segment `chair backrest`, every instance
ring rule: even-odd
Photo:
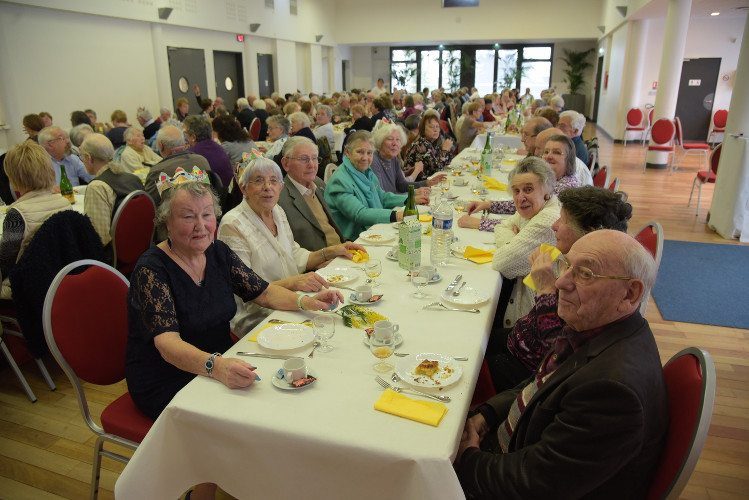
[[[657,270],[659,267],[663,251],[664,238],[662,225],[655,221],[651,221],[636,233],[635,238],[641,244],[653,255],[656,265]]]
[[[652,140],[657,144],[661,145],[669,143],[673,139],[675,131],[674,122],[668,119],[660,118],[653,125],[651,135]]]
[[[593,178],[593,184],[595,187],[599,187],[603,188],[608,187],[609,179],[609,166],[603,166],[599,171]]]
[[[94,260],[78,260],[61,269],[48,289],[44,303],[43,316],[44,335],[50,350],[73,385],[84,418],[95,433],[102,433],[101,428],[91,420],[86,398],[79,378],[87,382],[99,385],[110,385],[124,379],[128,331],[127,316],[127,295],[129,284],[126,278],[112,267]],[[80,304],[86,304],[86,314],[81,314]]]
[[[324,177],[323,181],[327,184],[330,178],[338,166],[334,163],[329,163],[325,168]]]
[[[598,149],[596,148],[592,150],[589,150],[589,162],[588,167],[591,172],[593,172],[595,168],[597,161],[597,153]]]
[[[627,113],[626,117],[627,125],[633,127],[637,127],[642,124],[643,116],[643,112],[638,108],[631,108]]]
[[[647,115],[648,119],[648,126],[652,126],[653,125],[654,107],[650,109]]]
[[[258,118],[254,118],[251,123],[249,129],[249,134],[254,142],[258,140],[261,128],[261,124],[259,119]]]
[[[717,174],[718,167],[722,149],[722,142],[711,152],[710,163],[711,169],[713,173]]]
[[[723,109],[716,111],[713,117],[713,121],[714,127],[719,128],[725,128],[727,121],[728,110]]]
[[[675,133],[675,143],[678,145],[683,145],[683,135],[681,123],[679,117],[675,117],[674,119]]]
[[[674,355],[664,367],[664,375],[668,393],[670,415],[668,434],[658,467],[648,493],[648,500],[665,499],[676,499],[685,487],[695,467],[707,436],[713,411],[716,383],[715,366],[709,353],[699,348],[690,347]]]
[[[134,267],[141,254],[150,247],[153,238],[154,228],[155,205],[150,196],[145,191],[139,190],[131,193],[122,201],[114,216],[111,228],[112,244],[114,258],[113,262],[115,267],[124,273],[129,273]]]
[[[614,193],[618,192],[620,184],[620,180],[618,177],[614,179],[614,181],[609,184],[608,189]]]

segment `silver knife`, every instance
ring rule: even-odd
[[[456,276],[456,277],[448,286],[445,290],[449,292],[452,291],[462,278],[462,274],[460,274]]]
[[[294,358],[298,358],[300,356],[295,356],[277,355],[260,353],[244,352],[236,352],[237,355],[245,356],[258,357],[274,359],[282,359],[286,360]]]

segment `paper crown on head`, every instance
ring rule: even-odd
[[[165,191],[178,184],[190,182],[197,182],[210,184],[210,181],[206,173],[201,170],[195,165],[190,173],[186,172],[183,168],[179,167],[175,170],[174,176],[170,177],[164,172],[161,173],[156,184],[160,196]]]
[[[242,161],[236,163],[235,168],[235,174],[238,183],[245,169],[249,164],[250,162],[259,157],[263,156],[261,152],[253,148],[250,152],[245,152],[242,157]]]

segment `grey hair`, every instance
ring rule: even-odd
[[[301,122],[305,128],[310,126],[310,118],[306,113],[299,111],[300,112],[295,112],[289,115],[288,119],[289,119],[290,123],[297,122]]]
[[[554,172],[546,162],[540,158],[536,157],[526,157],[520,161],[516,167],[510,173],[508,177],[508,188],[511,186],[514,176],[527,173],[536,175],[540,180],[544,194],[552,194],[556,181],[556,177]]]
[[[550,104],[554,106],[564,107],[565,103],[564,104],[564,99],[560,96],[555,96],[550,99]]]
[[[168,107],[161,107],[159,111],[160,111],[160,115],[163,114],[167,113],[167,112],[171,113],[171,109]]]
[[[282,150],[282,156],[286,158],[290,157],[294,152],[297,147],[304,145],[313,146],[317,149],[317,145],[313,141],[306,137],[300,136],[294,136],[285,141]]]
[[[94,132],[93,128],[87,124],[79,124],[72,128],[71,129],[69,134],[71,141],[76,147],[80,146],[87,135]],[[89,132],[84,132],[85,129]]]
[[[405,145],[407,140],[407,136],[402,127],[398,125],[392,124],[383,124],[373,133],[374,145],[375,149],[379,150],[384,140],[394,132],[398,132],[398,134],[401,140],[401,144]]]
[[[53,140],[52,132],[56,130],[60,130],[66,132],[58,126],[52,125],[53,126],[46,127],[39,131],[37,137],[37,141],[40,146],[45,147],[46,143]]]
[[[360,130],[351,134],[348,138],[345,145],[344,149],[347,153],[352,151],[356,143],[361,142],[366,142],[370,143],[374,148],[374,141],[371,133],[365,130]]]
[[[183,127],[185,132],[196,136],[196,142],[212,139],[212,128],[210,123],[207,119],[200,115],[189,115],[183,122]]]
[[[544,145],[544,150],[550,141],[562,143],[566,150],[566,162],[564,175],[566,176],[573,175],[576,170],[576,148],[572,140],[567,136],[563,134],[556,134],[548,137]]]
[[[127,128],[123,134],[123,139],[127,142],[131,140],[135,132],[139,131],[141,130],[132,126]]]
[[[263,157],[257,157],[250,162],[244,170],[240,179],[239,180],[239,185],[245,187],[254,174],[258,173],[261,174],[270,173],[276,175],[280,184],[283,185],[283,176],[280,168],[273,160]]]
[[[323,113],[330,117],[331,115],[332,117],[332,109],[327,105],[322,104],[316,107],[317,114],[318,113]]]
[[[207,193],[211,194],[215,216],[217,220],[222,214],[219,201],[217,196],[209,184],[198,182],[183,182],[175,185],[161,193],[161,203],[157,209],[154,220],[155,226],[160,229],[165,229],[167,220],[172,216],[172,202],[178,192],[183,190],[188,192],[193,198],[197,199],[201,198]]]
[[[288,135],[290,128],[290,123],[288,119],[282,115],[271,115],[266,120],[266,124],[271,125],[277,125],[282,127],[284,131],[284,134]]]
[[[146,108],[142,108],[137,110],[136,117],[145,121],[148,121],[152,119],[152,115]]]
[[[252,104],[252,106],[256,109],[261,109],[265,110],[267,106],[264,100],[260,99],[255,99]]]
[[[240,110],[247,109],[251,106],[250,105],[247,99],[242,97],[242,98],[237,99],[236,103],[237,107]]]
[[[652,254],[633,238],[635,245],[631,245],[632,248],[623,251],[624,255],[621,262],[625,275],[642,281],[644,285],[643,295],[640,302],[647,301],[651,290],[655,283],[657,275],[657,268]]]
[[[184,136],[181,134],[174,138],[169,135],[165,128],[161,128],[157,135],[157,143],[167,150],[170,150],[179,147],[183,146],[186,142]]]
[[[570,117],[572,127],[582,133],[586,123],[585,115],[573,110],[567,110],[560,113],[560,119],[564,117]]]
[[[82,154],[87,154],[94,160],[106,162],[111,162],[114,157],[114,148],[112,143],[109,138],[104,135],[95,132],[85,139],[79,148],[79,152]]]

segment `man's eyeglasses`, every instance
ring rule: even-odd
[[[258,177],[259,178],[251,179],[248,183],[254,186],[259,188],[263,188],[267,184],[271,187],[276,187],[280,185],[280,183],[277,178],[266,179]]]
[[[55,142],[59,140],[63,141],[67,139],[67,137],[65,136],[61,136],[57,137],[46,142]]]
[[[570,264],[564,256],[560,256],[552,263],[553,271],[556,278],[558,279],[570,269],[572,273],[572,279],[576,284],[585,286],[593,283],[596,278],[606,279],[631,280],[634,278],[616,276],[598,275],[588,268],[583,266],[574,266]]]
[[[290,159],[296,160],[302,163],[306,164],[311,162],[315,164],[319,163],[319,158],[317,157],[312,157],[308,156],[304,155],[306,156],[294,157],[287,157]]]

